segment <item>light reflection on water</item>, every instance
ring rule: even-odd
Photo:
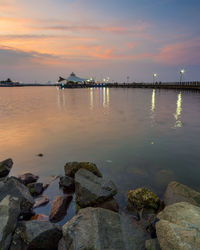
[[[117,185],[119,190],[118,199],[121,205],[125,205],[125,192],[130,189],[145,185],[160,195],[170,180],[177,180],[200,190],[199,178],[200,172],[200,156],[199,152],[200,144],[200,93],[170,90],[97,88],[91,89],[66,89],[62,90],[55,87],[25,87],[23,88],[0,88],[0,114],[1,118],[0,129],[0,143],[1,147],[0,156],[2,160],[8,157],[12,157],[15,164],[11,173],[15,175],[28,171],[33,172],[40,175],[42,180],[51,175],[56,175],[65,173],[63,167],[67,161],[91,161],[96,163],[104,175],[110,177]],[[35,156],[39,153],[44,153],[43,159]]]

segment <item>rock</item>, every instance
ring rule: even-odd
[[[12,159],[8,158],[10,159],[3,160],[5,161],[0,162],[0,177],[6,177],[9,173],[13,165],[13,163]]]
[[[28,188],[32,196],[37,196],[43,193],[44,189],[43,188],[43,183],[31,183],[27,185]]]
[[[35,208],[45,205],[49,202],[49,200],[48,196],[44,195],[42,196],[36,200],[34,205],[33,208]]]
[[[32,209],[33,208],[25,207],[23,208],[22,208],[20,213],[19,220],[30,220],[31,217],[35,215],[35,211],[34,213]]]
[[[5,183],[1,182],[0,185],[0,202],[5,196],[10,195],[11,197],[15,197],[19,198],[20,204],[20,208],[22,209],[26,208],[27,209],[31,209],[34,203],[34,200],[29,191],[27,187],[24,185],[18,180],[16,178],[10,177]]]
[[[159,247],[159,243],[157,239],[148,239],[150,240],[146,240],[145,245],[145,249],[148,250],[161,250],[160,245]]]
[[[49,221],[49,217],[43,214],[37,214],[33,216],[29,219],[32,220],[45,221]]]
[[[41,221],[34,220],[30,221],[22,222],[19,223],[14,235],[13,234],[13,239],[9,250],[22,250],[20,249],[27,250],[44,250],[46,249],[57,250],[59,241],[62,236],[62,234],[61,227],[59,226],[46,221]]]
[[[45,156],[41,153],[37,154],[38,157],[42,157]]]
[[[46,190],[49,186],[50,184],[49,183],[45,183],[44,185],[43,183],[43,190]]]
[[[173,181],[174,182],[169,183],[167,188],[164,194],[163,198],[164,202],[166,205],[170,205],[174,203],[181,202],[187,202],[197,206],[200,206],[200,193],[192,189],[187,186],[177,182]]]
[[[91,172],[97,176],[100,177],[102,177],[102,175],[95,164],[94,163],[86,162],[69,162],[64,166],[65,174],[66,176],[70,176],[70,177],[74,178],[76,172],[81,169],[85,169]]]
[[[144,188],[139,188],[135,190],[131,190],[127,192],[128,208],[133,209],[140,210],[144,208],[152,208],[156,210],[158,209],[159,205],[159,198],[152,192],[146,188],[142,187]]]
[[[119,207],[117,202],[113,197],[111,200],[105,201],[101,203],[99,203],[95,206],[93,207],[98,207],[106,209],[108,209],[114,212],[118,212],[119,211]]]
[[[66,214],[67,210],[68,207],[73,197],[71,196],[56,196],[52,202],[50,213],[49,219],[53,222],[57,222],[63,219]]]
[[[20,203],[19,199],[15,197],[10,197],[12,196],[8,195],[0,201],[0,249],[5,250],[7,250],[8,249],[11,242],[12,236],[13,233],[17,224],[17,220],[20,213]]]
[[[82,207],[92,206],[110,199],[111,198],[117,193],[117,189],[113,182],[107,179],[98,177],[85,169],[80,169],[75,175],[75,185],[76,201],[79,206]]]
[[[59,243],[58,250],[71,249],[69,250],[82,249],[91,249],[100,250],[104,249],[115,250],[139,250],[144,249],[145,240],[147,239],[145,232],[141,230],[138,226],[131,221],[130,218],[125,215],[121,215],[106,209],[100,208],[93,208],[89,207],[80,210],[79,213],[63,226],[63,237]]]
[[[63,176],[65,177],[61,176],[60,179],[59,184],[60,186],[66,188],[64,189],[74,190],[75,186],[74,183],[74,179],[68,176]]]
[[[30,183],[33,183],[37,181],[39,177],[31,173],[25,173],[25,174],[18,176],[18,180],[19,178],[25,186],[26,185]]]
[[[177,249],[175,250],[190,249],[199,249],[200,243],[200,207],[190,204],[186,202],[182,202],[178,203],[175,203],[166,207],[163,211],[158,214],[158,218],[160,221],[156,223],[156,230],[158,239],[161,249],[170,250]]]

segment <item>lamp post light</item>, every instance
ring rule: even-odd
[[[158,73],[154,73],[153,76],[153,85],[155,82],[155,80],[158,75],[156,74]]]
[[[180,85],[182,82],[183,74],[186,72],[184,71],[186,70],[182,69],[180,71]]]

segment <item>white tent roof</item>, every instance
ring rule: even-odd
[[[89,79],[80,78],[75,75],[76,74],[72,72],[70,76],[66,79],[67,81],[76,82],[83,82],[88,80]]]

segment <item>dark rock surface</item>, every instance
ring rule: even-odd
[[[11,177],[5,182],[0,182],[0,202],[5,196],[10,195],[11,197],[15,197],[19,198],[20,204],[21,209],[25,208],[29,209],[29,208],[31,209],[34,203],[34,200],[29,191],[27,187],[21,183],[20,182],[17,178]]]
[[[188,202],[194,205],[199,206],[200,206],[200,193],[189,187],[180,183],[174,181],[169,183],[167,188],[164,194],[163,198],[166,205],[170,205],[174,203],[181,202]]]
[[[75,188],[74,179],[68,176],[61,176],[60,179],[59,184],[60,186],[66,188],[64,189],[72,190],[72,192]]]
[[[95,164],[94,163],[86,162],[69,162],[64,166],[65,174],[66,176],[70,176],[70,177],[74,178],[76,172],[81,169],[85,169],[91,172],[99,177],[102,177],[102,175]]]
[[[111,180],[104,178],[98,177],[89,171],[85,169],[80,169],[75,175],[75,185],[76,201],[79,206],[82,207],[92,206],[105,201],[112,198],[117,192],[117,189],[115,185]]]
[[[159,243],[157,239],[150,239],[146,241],[145,244],[145,250],[161,250],[160,245],[159,247]]]
[[[37,196],[43,193],[44,189],[43,187],[43,183],[31,183],[27,185],[28,188],[32,196]]]
[[[85,249],[91,249],[100,250],[104,249],[115,250],[140,250],[144,249],[145,245],[145,241],[147,238],[146,234],[135,224],[130,220],[130,218],[124,215],[119,215],[119,214],[106,209],[100,208],[94,208],[88,207],[79,211],[78,215],[74,217],[62,227],[63,233],[63,237],[59,243],[59,250],[70,249],[70,250]]]
[[[106,209],[108,209],[114,212],[118,212],[119,211],[119,207],[117,202],[113,197],[112,199],[105,201],[101,203],[99,203],[93,207],[98,207]]]
[[[13,236],[13,239],[9,250],[57,250],[58,246],[58,243],[62,235],[61,227],[59,226],[46,221],[42,221],[32,220],[33,221],[22,222],[18,223],[18,225]]]
[[[68,207],[73,197],[71,196],[56,196],[52,202],[50,213],[50,214],[49,218],[51,222],[57,222],[63,219],[66,214],[67,210]]]
[[[13,163],[12,159],[8,158],[10,159],[3,160],[5,161],[0,162],[0,178],[5,177],[8,175],[13,165]]]
[[[17,179],[20,179],[24,185],[28,185],[27,184],[36,182],[38,180],[39,176],[37,176],[31,173],[26,173],[17,177],[19,178]]]
[[[20,202],[18,198],[12,197],[10,195],[6,195],[0,202],[0,249],[5,250],[7,250],[11,242],[12,236],[17,224],[17,220],[20,213]]]

